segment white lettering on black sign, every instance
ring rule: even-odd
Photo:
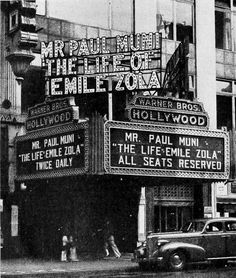
[[[45,171],[63,169],[77,168],[84,167],[84,157],[85,137],[84,130],[77,130],[77,131],[65,133],[47,137],[43,137],[36,140],[31,140],[19,141],[17,144],[17,168],[18,174],[26,174],[35,173],[41,171]]]
[[[174,134],[168,133],[164,134],[160,132],[141,131],[131,132],[127,130],[116,129],[110,128],[111,135],[110,152],[111,167],[125,167],[146,168],[161,169],[184,170],[204,171],[219,172],[224,170],[224,145],[223,138],[217,138],[187,135]]]
[[[160,33],[134,34],[109,38],[101,38],[63,41],[57,40],[46,43],[41,42],[41,51],[42,65],[46,70],[47,81],[50,95],[70,95],[94,93],[105,92],[107,89],[107,83],[108,77],[112,78],[115,84],[112,90],[119,92],[126,90],[132,91],[135,90],[147,90],[160,88],[160,78],[161,40]],[[95,86],[89,88],[89,84],[95,84]]]

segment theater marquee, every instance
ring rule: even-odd
[[[148,33],[133,34],[108,38],[105,37],[97,38],[64,41],[58,40],[41,43],[41,56],[42,66],[46,71],[46,81],[49,95],[56,96],[63,96],[109,92],[115,92],[146,90],[157,89],[161,87],[161,35],[158,33]],[[109,89],[108,80],[113,81],[112,89]]]
[[[195,101],[166,97],[135,95],[126,108],[129,120],[133,122],[153,123],[154,124],[163,125],[180,126],[189,128],[192,127],[200,129],[207,129],[209,125],[209,119],[208,115],[205,111],[202,103]]]
[[[84,173],[88,171],[88,123],[85,121],[77,123],[72,123],[52,128],[49,128],[17,137],[16,140],[16,164],[17,180],[38,179],[71,176]]]
[[[227,132],[215,130],[216,131],[188,129],[170,127],[165,127],[148,124],[143,124],[109,121],[105,123],[105,171],[110,174],[137,175],[164,177],[195,178],[212,179],[227,179],[229,175],[229,138]]]

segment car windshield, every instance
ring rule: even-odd
[[[205,225],[205,222],[203,221],[190,221],[192,222],[187,222],[181,229],[181,231],[186,233],[193,232],[201,232],[203,229]]]

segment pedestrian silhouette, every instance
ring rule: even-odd
[[[108,255],[109,257],[109,247],[111,248],[116,258],[120,258],[121,254],[115,242],[114,233],[114,231],[112,226],[109,220],[107,220],[105,224],[104,231],[104,249],[107,257]]]

